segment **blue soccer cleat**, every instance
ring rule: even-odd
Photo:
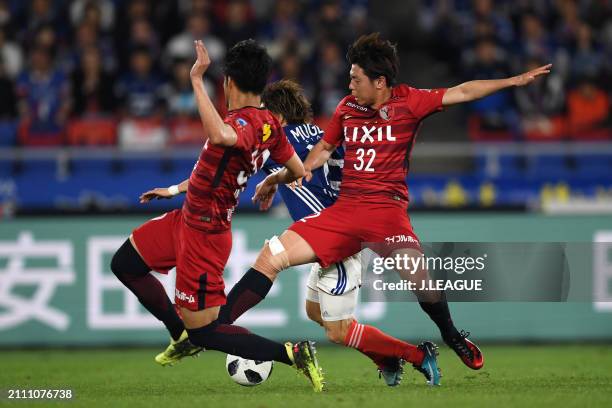
[[[390,364],[379,366],[378,370],[379,374],[379,378],[383,378],[388,386],[392,386],[391,387],[399,385],[401,383],[402,377],[404,371],[403,366],[405,362],[403,359],[396,359],[390,362]]]
[[[437,363],[438,347],[433,343],[427,340],[416,347],[423,351],[425,355],[421,365],[413,364],[414,368],[425,376],[428,385],[433,386],[440,386],[441,373]]]

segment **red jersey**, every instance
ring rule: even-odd
[[[429,115],[442,109],[442,99],[447,89],[424,90],[412,88],[403,84],[392,88],[392,97],[377,110],[357,104],[354,96],[347,96],[339,104],[325,132],[323,140],[337,146],[344,143],[345,147],[344,163],[340,196],[348,196],[377,201],[381,197],[397,197],[408,200],[408,191],[405,180],[408,173],[410,156],[421,121]]]
[[[287,139],[278,121],[268,110],[252,107],[246,107],[229,112],[224,121],[237,132],[237,143],[232,147],[214,146],[207,142],[203,148],[199,158],[190,176],[186,198],[183,205],[184,220],[193,227],[210,232],[227,230],[231,225],[231,218],[238,201],[239,193],[243,191],[249,178],[261,168],[268,158],[272,158],[276,163],[284,164],[294,155],[294,149]]]

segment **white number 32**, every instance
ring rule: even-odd
[[[376,155],[376,151],[371,148],[366,151],[364,148],[360,148],[356,151],[358,163],[354,163],[354,168],[359,171],[373,172],[375,171],[372,165]],[[366,165],[365,160],[368,160]],[[365,163],[365,168],[364,166]]]

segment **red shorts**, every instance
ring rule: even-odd
[[[288,229],[295,232],[308,242],[317,256],[322,267],[326,267],[342,260],[360,251],[367,246],[385,257],[384,248],[391,250],[398,248],[413,248],[421,250],[418,238],[413,231],[407,212],[407,202],[390,199],[388,203],[367,203],[340,197],[333,205],[318,213],[305,217],[291,225]]]
[[[232,241],[231,229],[218,233],[210,233],[198,230],[185,223],[181,210],[174,210],[148,221],[133,231],[133,238],[138,251],[148,266],[154,271],[166,274],[171,269],[176,266],[175,303],[190,310],[199,310],[225,304],[226,300],[224,289],[223,271],[231,251]]]

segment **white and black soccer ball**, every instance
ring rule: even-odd
[[[226,370],[232,380],[241,385],[246,386],[253,386],[261,384],[268,379],[271,374],[273,367],[273,361],[261,361],[244,359],[244,358],[228,354],[226,361]]]

